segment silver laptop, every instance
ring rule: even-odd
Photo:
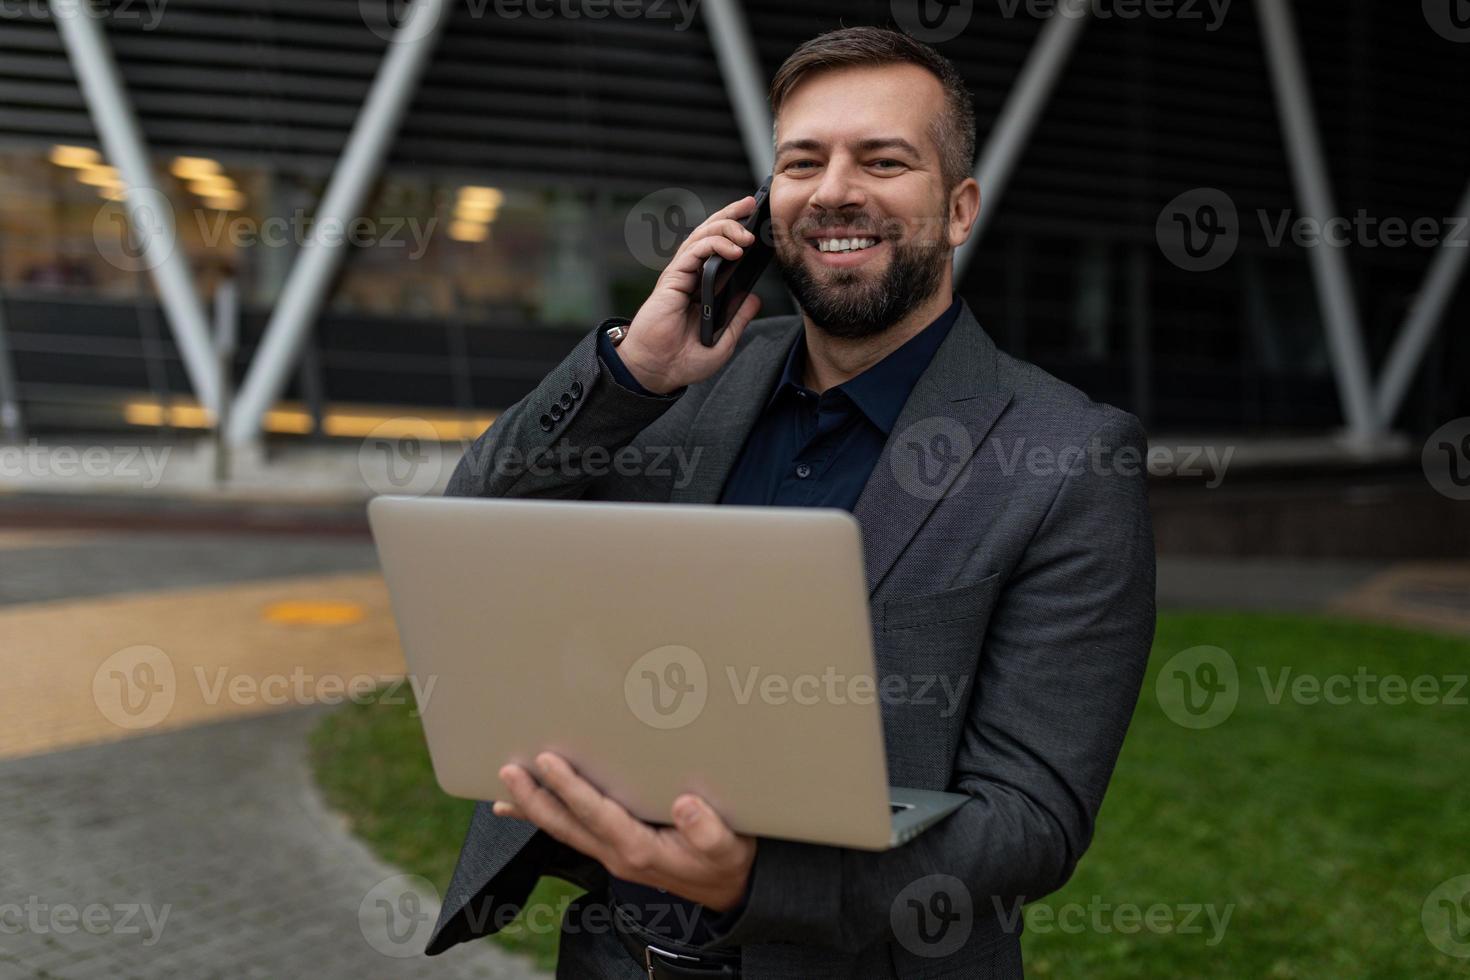
[[[528,764],[544,749],[559,753],[596,786],[646,822],[669,823],[672,801],[682,792],[699,793],[740,833],[875,850],[904,843],[969,800],[963,795],[889,787],[858,522],[846,510],[830,509],[389,496],[371,500],[368,511],[438,782],[449,795],[481,800],[510,798],[496,772],[505,762]]]

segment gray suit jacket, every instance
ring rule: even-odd
[[[948,710],[946,698],[882,699],[885,745],[892,784],[968,794],[973,800],[912,842],[881,854],[764,838],[759,843],[747,908],[720,943],[740,946],[749,978],[914,978],[1019,976],[1020,902],[1040,899],[1066,882],[1087,846],[1137,698],[1154,631],[1155,561],[1147,494],[1145,436],[1137,420],[998,350],[966,307],[907,401],[854,511],[862,530],[878,676],[943,676],[967,681],[959,710]],[[617,385],[598,358],[594,330],[526,397],[507,410],[461,459],[446,494],[714,504],[803,324],[791,316],[754,321],[723,369],[673,401],[643,397]],[[476,808],[428,953],[502,928],[541,874],[553,872],[596,889],[606,873],[523,822],[497,818],[484,804]],[[701,453],[692,469],[607,467],[605,455],[628,445],[653,455],[674,446]],[[573,465],[536,467],[496,465],[509,448],[561,450]],[[570,405],[557,421],[547,414],[553,404]]]

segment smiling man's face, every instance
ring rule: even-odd
[[[836,337],[861,338],[882,332],[950,284],[950,256],[968,231],[969,219],[952,215],[951,196],[945,189],[934,124],[945,103],[943,87],[934,75],[917,65],[899,64],[874,67],[848,67],[819,72],[801,82],[783,101],[777,121],[777,143],[771,199],[778,265],[802,308],[817,327]]]

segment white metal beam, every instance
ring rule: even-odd
[[[187,373],[198,400],[211,413],[218,408],[218,386],[209,338],[209,321],[195,286],[186,256],[178,246],[173,209],[154,182],[145,141],[105,35],[100,16],[87,6],[88,0],[51,0],[50,8],[106,156],[126,186],[124,203],[134,242],[142,248],[141,260],[152,276],[162,306],[177,343]]]
[[[747,23],[738,0],[704,0],[703,8],[708,20],[709,39],[714,48],[724,84],[731,100],[756,183],[763,181],[773,168],[773,124],[766,96],[767,88]]]
[[[1305,216],[1315,220],[1321,228],[1337,213],[1289,0],[1258,0],[1256,6],[1296,192]],[[1329,353],[1348,430],[1354,438],[1367,441],[1381,434],[1383,429],[1375,406],[1357,304],[1344,251],[1325,242],[1307,250],[1325,323]]]
[[[1457,245],[1448,235],[1439,245],[1425,280],[1404,323],[1398,333],[1376,388],[1376,408],[1379,421],[1386,429],[1391,427],[1421,360],[1441,321],[1470,258],[1470,243],[1459,241]],[[1470,217],[1470,185],[1453,215],[1463,220]]]
[[[246,444],[257,436],[264,415],[282,391],[309,329],[317,316],[345,253],[346,237],[342,232],[361,210],[450,13],[447,0],[414,0],[396,31],[327,188],[310,235],[298,255],[230,413],[227,435],[232,445]]]
[[[980,210],[969,237],[956,251],[954,258],[954,276],[956,283],[961,279],[975,248],[996,212],[1010,178],[1077,42],[1089,20],[1090,4],[1074,4],[1064,12],[1061,4],[1041,30],[979,157],[974,175],[980,186],[981,199]]]

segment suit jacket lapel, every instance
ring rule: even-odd
[[[907,401],[855,506],[854,515],[862,529],[869,594],[875,591],[913,536],[971,458],[1011,398],[1011,392],[998,389],[996,379],[996,347],[964,304],[959,317]],[[686,443],[686,452],[698,448],[702,454],[689,482],[672,490],[671,503],[715,504],[736,459],[779,378],[788,351],[803,323],[793,316],[776,331],[754,340],[744,355],[732,360],[694,416]]]
[[[995,347],[965,303],[954,326],[912,391],[853,510],[862,530],[866,579],[871,596],[942,497],[949,491],[1012,398],[1012,393],[997,386]]]
[[[748,349],[740,357],[733,357],[698,410],[690,427],[685,449],[691,454],[697,448],[701,454],[688,482],[672,490],[671,503],[716,504],[725,482],[741,449],[780,377],[787,353],[803,325],[800,316],[792,316],[771,334],[752,339]]]

